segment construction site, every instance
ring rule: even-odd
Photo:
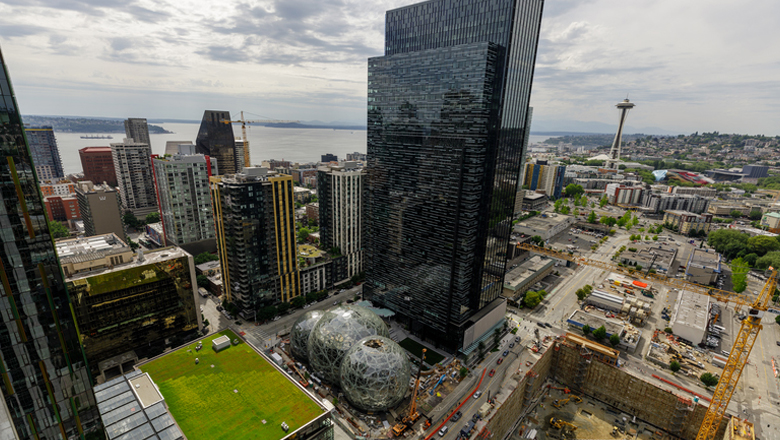
[[[499,395],[494,414],[480,431],[479,438],[583,439],[695,439],[707,411],[707,406],[642,380],[617,367],[619,352],[572,333],[568,333],[554,341],[552,345],[522,377],[513,391],[505,396]],[[723,418],[715,438],[723,438],[729,419]]]

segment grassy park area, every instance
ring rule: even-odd
[[[237,344],[216,352],[212,349],[212,340],[226,334],[232,341],[238,337],[229,329],[202,339],[203,347],[199,352],[195,350],[196,343],[187,346],[140,366],[141,370],[148,373],[159,388],[166,401],[170,411],[188,440],[243,439],[276,440],[288,435],[279,426],[285,421],[292,432],[324,412],[315,402],[299,389],[242,340]]]

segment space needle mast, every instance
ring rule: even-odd
[[[606,169],[618,171],[619,165],[621,153],[621,143],[623,127],[629,110],[633,108],[635,104],[630,102],[627,98],[615,105],[620,111],[620,118],[618,128],[609,154],[609,158],[606,162],[605,167]]]

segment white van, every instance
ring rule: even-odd
[[[448,426],[445,426],[441,428],[438,433],[440,437],[444,437],[446,435],[448,428]]]

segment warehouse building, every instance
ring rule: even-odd
[[[537,255],[506,274],[502,296],[512,300],[519,301],[524,293],[528,291],[533,285],[540,281],[552,272],[554,267],[554,260],[542,257]]]
[[[671,318],[671,327],[674,334],[694,344],[700,343],[703,339],[705,334],[709,312],[710,297],[693,292],[682,290],[679,295]]]

